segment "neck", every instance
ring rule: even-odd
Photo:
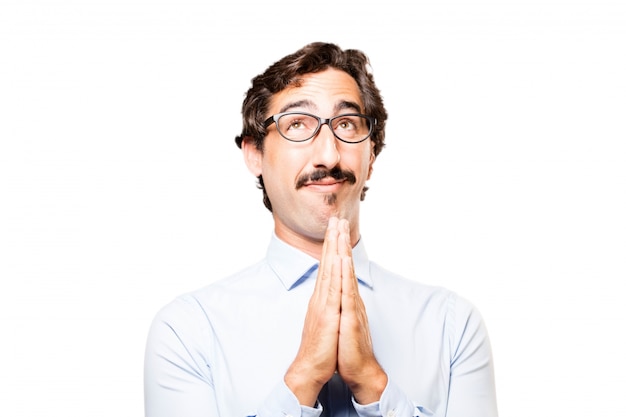
[[[307,232],[295,230],[292,228],[286,227],[283,223],[276,221],[275,224],[275,232],[277,237],[288,244],[300,250],[318,260],[321,260],[324,246],[325,226],[314,232]],[[351,224],[350,233],[351,246],[354,247],[358,242],[360,235],[358,224]]]

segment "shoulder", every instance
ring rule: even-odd
[[[370,272],[375,291],[383,293],[392,293],[396,296],[412,299],[418,298],[423,299],[437,300],[442,303],[445,303],[447,299],[457,297],[454,292],[444,287],[425,283],[417,279],[407,277],[391,271],[374,262],[370,262]]]
[[[442,286],[426,284],[416,279],[400,275],[385,268],[374,262],[370,262],[370,272],[373,280],[374,292],[380,294],[380,296],[392,298],[396,306],[405,306],[421,314],[434,314],[448,322],[452,321],[456,322],[466,320],[473,315],[479,314],[472,302],[453,290]]]
[[[217,280],[202,287],[177,295],[157,312],[156,319],[171,322],[180,322],[191,323],[198,321],[206,322],[214,311],[231,306],[235,303],[241,303],[250,302],[249,298],[259,298],[275,290],[280,284],[264,259],[256,263],[246,267],[235,273]]]

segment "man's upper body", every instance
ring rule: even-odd
[[[280,417],[319,416],[322,409],[301,405],[282,380],[298,350],[308,301],[315,285],[319,264],[316,259],[272,236],[266,259],[232,276],[177,298],[159,312],[151,328],[146,357],[146,416],[224,417],[237,416]],[[492,417],[497,415],[492,363],[487,332],[479,314],[466,300],[443,288],[427,286],[395,275],[368,259],[363,242],[359,242],[353,251],[355,269],[359,282],[359,290],[366,306],[375,356],[389,377],[388,384],[379,401],[358,406],[345,386],[336,377],[320,398],[321,406],[333,416],[391,416]]]
[[[191,415],[200,408],[210,417],[224,416],[241,406],[261,417],[303,413],[315,415],[325,408],[329,416],[351,415],[341,412],[344,395],[361,416],[378,415],[387,409],[397,415],[459,415],[495,416],[491,357],[483,324],[471,307],[454,295],[408,283],[370,263],[360,248],[359,211],[376,158],[384,145],[384,128],[387,115],[364,54],[354,50],[343,51],[333,44],[314,43],[282,59],[255,78],[242,107],[244,128],[236,143],[242,148],[245,164],[256,177],[274,221],[274,237],[266,261],[231,278],[172,304],[154,322],[146,352],[146,415]],[[308,269],[295,275],[292,266],[304,264],[307,257]],[[297,285],[283,286],[295,277]],[[297,407],[286,406],[288,396]],[[290,291],[280,294],[278,284]],[[268,383],[277,389],[267,393]],[[279,272],[291,271],[289,278]]]

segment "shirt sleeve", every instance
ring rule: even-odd
[[[434,414],[429,410],[414,404],[402,391],[399,387],[389,379],[387,385],[381,397],[380,401],[365,405],[358,404],[353,397],[352,399],[354,407],[359,417],[430,417]]]
[[[158,313],[153,321],[149,331],[144,360],[144,401],[146,417],[168,417],[177,415],[188,417],[219,417],[210,369],[202,359],[204,355],[200,350],[197,340],[207,334],[194,318],[194,309],[190,300],[178,299]]]
[[[197,417],[232,417],[220,415],[212,375],[206,350],[212,347],[206,344],[212,339],[207,326],[198,320],[197,303],[190,297],[181,297],[162,309],[155,317],[149,331],[146,347],[144,363],[144,389],[145,417],[169,417],[174,416]],[[315,408],[300,405],[297,399],[284,382],[280,381],[266,398],[263,404],[249,417],[319,417],[323,411],[320,405]]]
[[[433,404],[436,408],[432,410],[421,404],[419,398],[408,398],[401,388],[393,382],[390,378],[379,402],[360,406],[353,398],[353,405],[359,417],[498,417],[493,362],[489,338],[483,318],[471,303],[451,293],[449,300],[445,329],[446,338],[450,351],[448,358],[450,363],[442,364],[444,369],[449,368],[449,386],[445,404]]]
[[[452,318],[449,333],[449,339],[451,348],[450,357],[450,379],[446,417],[498,417],[495,387],[494,368],[492,354],[489,337],[482,316],[469,302],[457,297],[449,313]]]
[[[263,405],[260,409],[256,417],[273,417],[277,416],[292,417],[320,417],[322,413],[322,408],[319,404],[314,408],[300,405],[298,399],[282,380],[274,389],[268,397]]]

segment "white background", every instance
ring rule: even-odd
[[[362,233],[373,260],[417,281],[449,287],[474,302],[485,316],[492,339],[501,416],[625,416],[626,369],[623,346],[626,322],[622,284],[626,276],[626,2],[615,0],[397,1],[240,2],[116,0],[59,1],[1,0],[0,17],[0,416],[139,416],[143,414],[142,363],[146,332],[156,311],[175,296],[225,276],[263,256],[273,223],[233,141],[240,128],[240,105],[251,78],[279,58],[312,41],[328,41],[367,52],[389,112],[388,145],[377,162],[363,210]]]

